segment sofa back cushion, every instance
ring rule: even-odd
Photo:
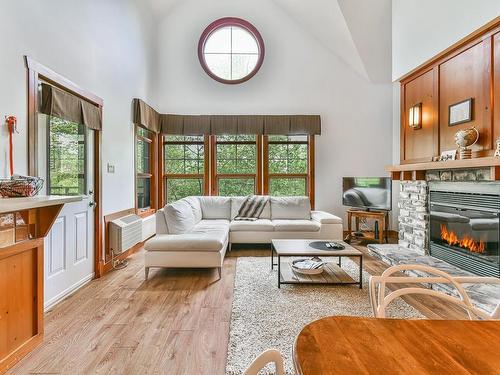
[[[231,197],[207,196],[199,197],[201,209],[203,219],[225,219],[230,220],[231,216]]]
[[[247,197],[245,196],[237,196],[235,197],[231,197],[231,218],[229,219],[233,220],[237,215],[241,206]],[[270,201],[268,200],[265,205],[263,210],[259,216],[259,218],[264,219],[271,219],[271,210]]]
[[[167,204],[164,209],[165,217],[169,234],[181,234],[190,232],[196,224],[195,217],[191,204],[186,199],[182,199],[172,203]]]
[[[304,219],[309,220],[311,217],[311,209],[309,197],[303,197],[271,197],[270,201],[271,203],[271,217],[274,221],[274,219]]]

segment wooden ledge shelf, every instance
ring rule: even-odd
[[[482,168],[491,168],[491,180],[500,180],[500,158],[490,157],[483,157],[481,158],[477,158],[462,160],[457,160],[434,162],[428,162],[388,166],[384,169],[391,174],[393,180],[425,180],[426,171],[437,170],[459,169]]]

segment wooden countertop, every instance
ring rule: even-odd
[[[353,317],[328,317],[313,322],[303,328],[296,340],[293,351],[293,358],[297,375],[361,374],[500,374],[500,321],[419,320],[381,319]]]
[[[56,195],[45,196],[41,195],[41,196],[17,198],[0,198],[0,214],[29,209],[63,204],[82,200],[82,196],[54,196]]]

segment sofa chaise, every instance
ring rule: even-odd
[[[234,243],[270,243],[272,239],[304,238],[309,239],[341,240],[343,232],[342,221],[339,217],[322,211],[311,211],[309,197],[270,197],[258,219],[253,221],[234,220],[246,197],[196,196],[192,196],[171,203],[156,212],[156,235],[145,243],[145,276],[147,280],[150,267],[183,268],[218,268],[219,278],[226,250]]]

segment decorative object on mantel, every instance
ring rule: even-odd
[[[16,197],[31,197],[36,195],[40,191],[43,186],[44,180],[38,177],[14,175],[9,179],[0,179],[0,196],[3,197],[15,198]]]
[[[472,121],[472,103],[473,99],[469,97],[469,99],[450,105],[448,109],[448,125],[453,126],[464,123]]]
[[[494,157],[500,157],[500,137],[498,138],[497,138],[495,142],[496,144],[496,150],[494,154]]]
[[[440,156],[433,156],[432,159],[433,162],[436,162],[440,161]]]
[[[440,156],[439,161],[443,161],[456,160],[456,158],[457,150],[450,150],[446,151],[442,151]]]
[[[459,148],[460,159],[471,159],[472,155],[472,151],[469,147],[475,144],[479,139],[479,131],[475,127],[471,127],[471,128],[460,130],[455,134],[455,142]]]
[[[409,127],[413,129],[414,130],[421,129],[422,127],[422,103],[419,103],[409,108]]]

